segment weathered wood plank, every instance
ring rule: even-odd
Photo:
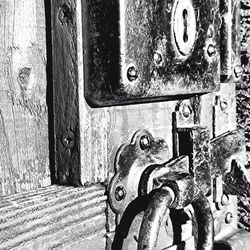
[[[64,248],[64,245],[70,245],[80,243],[83,239],[91,237],[100,237],[99,240],[104,241],[106,218],[105,214],[106,204],[106,196],[104,195],[105,189],[100,186],[93,186],[86,188],[79,188],[69,187],[64,189],[59,186],[51,186],[43,190],[43,195],[45,199],[37,199],[41,195],[34,196],[33,190],[23,196],[8,196],[3,198],[10,203],[3,208],[0,208],[0,249],[55,249]],[[13,201],[15,201],[16,208],[14,211],[12,208]],[[24,200],[29,200],[29,203],[24,204]],[[106,245],[102,241],[102,246]],[[95,242],[94,244],[100,244]]]
[[[13,193],[49,185],[50,183],[50,178],[48,150],[48,127],[46,97],[46,53],[44,1],[6,0],[0,3],[0,80],[0,135],[1,141],[0,148],[1,152],[0,159],[0,195],[7,195]]]

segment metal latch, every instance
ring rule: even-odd
[[[109,1],[102,0],[97,1],[83,0],[83,26],[85,97],[91,106],[104,106],[148,102],[154,100],[163,100],[176,98],[181,95],[191,95],[205,93],[218,90],[220,83],[220,75],[223,81],[231,79],[233,68],[237,66],[239,55],[238,45],[239,21],[239,0],[224,0],[220,1],[208,0],[204,1],[194,0],[142,1],[139,0]]]
[[[109,199],[111,206],[117,217],[117,226],[112,249],[174,249],[183,246],[179,249],[211,249],[222,244],[229,244],[233,234],[238,239],[244,235],[237,228],[237,196],[250,191],[242,188],[244,184],[249,186],[248,177],[244,167],[245,142],[244,134],[238,130],[226,133],[210,141],[210,134],[207,128],[199,126],[184,127],[180,126],[175,129],[178,144],[177,155],[174,159],[166,160],[166,145],[163,139],[156,139],[146,130],[136,132],[130,143],[121,147],[117,154],[115,166],[117,171],[111,182],[109,190]],[[238,170],[242,175],[235,174]]]

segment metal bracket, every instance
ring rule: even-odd
[[[109,200],[112,208],[118,217],[118,223],[122,217],[124,222],[132,205],[137,200],[137,208],[138,212],[149,208],[151,200],[154,199],[156,193],[164,187],[168,187],[173,191],[175,199],[171,202],[171,207],[180,209],[185,207],[191,203],[195,207],[194,197],[204,197],[203,201],[208,204],[204,199],[207,197],[210,201],[210,205],[206,208],[199,207],[201,213],[207,213],[211,210],[215,217],[214,224],[216,235],[216,240],[220,240],[236,232],[237,218],[237,200],[231,194],[236,195],[238,194],[230,183],[233,177],[233,183],[239,186],[238,182],[239,178],[244,180],[244,184],[250,186],[244,170],[244,162],[239,171],[239,167],[236,163],[243,159],[241,155],[245,155],[245,141],[242,131],[232,131],[212,140],[208,139],[210,134],[207,128],[196,126],[184,128],[184,126],[176,129],[178,136],[178,151],[180,155],[176,158],[169,160],[168,148],[163,139],[154,139],[152,135],[146,130],[136,132],[132,139],[130,144],[124,145],[118,151],[115,164],[116,168],[116,173],[111,182],[109,190]],[[210,228],[210,219],[206,217],[208,221],[206,225]],[[202,196],[194,195],[202,190]],[[242,187],[241,192],[248,194]],[[214,179],[217,184],[213,185]],[[143,206],[139,210],[138,206]],[[146,239],[143,237],[139,239]]]

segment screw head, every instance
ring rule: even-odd
[[[135,81],[138,77],[138,72],[134,66],[132,66],[128,68],[127,72],[127,76],[128,80],[132,82],[133,81]]]
[[[214,56],[216,52],[215,46],[212,44],[211,43],[208,47],[207,52],[210,57]]]
[[[154,60],[155,64],[159,65],[162,61],[162,57],[160,53],[156,52],[154,55]]]
[[[233,214],[230,212],[228,212],[225,217],[225,220],[226,224],[230,224],[232,222],[233,218]]]
[[[115,199],[118,201],[120,201],[124,199],[126,195],[126,192],[123,186],[118,186],[115,190]]]
[[[182,113],[185,118],[191,117],[189,116],[192,114],[192,110],[190,106],[188,104],[184,104],[182,108]]]
[[[234,69],[234,73],[236,78],[240,78],[243,72],[242,67],[240,66],[236,66]]]
[[[144,150],[150,147],[150,140],[148,136],[147,135],[143,135],[140,139],[140,146],[142,150]]]
[[[64,147],[68,148],[72,148],[74,146],[75,142],[75,138],[74,133],[70,131],[66,131],[62,136],[61,140]]]

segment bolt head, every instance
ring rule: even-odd
[[[137,80],[138,76],[138,72],[134,66],[132,66],[128,68],[127,72],[127,76],[128,80],[132,82],[133,81]]]
[[[210,57],[214,56],[216,52],[215,46],[212,44],[211,43],[208,47],[207,52]]]
[[[140,146],[142,150],[144,150],[150,147],[150,140],[148,136],[147,135],[143,135],[140,139]]]
[[[155,64],[159,65],[162,61],[162,57],[161,54],[156,52],[154,55],[154,60]]]
[[[233,220],[233,214],[230,212],[228,212],[225,217],[225,220],[226,224],[230,224]]]
[[[120,186],[118,186],[115,191],[115,199],[118,201],[120,201],[124,199],[126,195],[126,191],[125,191],[124,187]]]
[[[191,117],[189,116],[192,114],[192,110],[190,106],[186,104],[184,104],[182,109],[182,113],[185,118]]]

